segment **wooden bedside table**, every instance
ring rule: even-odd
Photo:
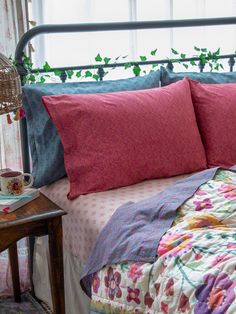
[[[0,213],[0,252],[8,248],[11,268],[15,302],[20,302],[20,290],[19,273],[17,249],[16,241],[29,236],[39,236],[48,235],[49,239],[50,271],[49,269],[53,306],[54,314],[65,314],[65,308],[64,286],[63,263],[62,232],[62,216],[66,213],[42,194],[39,197],[11,213]]]

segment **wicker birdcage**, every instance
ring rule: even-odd
[[[20,78],[16,69],[11,63],[10,60],[0,53],[0,115],[6,113],[8,113],[12,111],[15,111],[21,107],[22,103],[22,92],[21,87]]]

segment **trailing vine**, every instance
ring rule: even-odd
[[[154,59],[157,55],[157,47],[148,53],[148,55],[140,55],[138,61],[134,62],[125,62],[128,56],[129,55],[119,56],[113,59],[107,56],[103,57],[99,52],[94,59],[95,63],[91,68],[91,70],[81,70],[75,71],[70,69],[65,71],[65,75],[69,80],[77,78],[77,79],[81,80],[89,78],[96,81],[99,81],[99,74],[97,73],[98,67],[102,68],[107,65],[113,65],[110,69],[105,71],[103,76],[105,76],[111,71],[115,69],[117,63],[124,63],[124,69],[131,69],[134,75],[138,76],[152,72],[159,68],[160,64],[154,63],[150,64],[151,69],[147,70],[147,66],[139,65],[138,62],[155,61]],[[202,66],[209,66],[210,71],[218,71],[224,68],[220,60],[220,47],[215,51],[211,51],[206,48],[201,48],[194,46],[194,55],[188,58],[185,53],[179,52],[172,47],[171,50],[172,58],[167,58],[170,62],[179,64],[184,67],[184,70],[188,69],[190,65],[193,66],[199,66],[199,62]],[[44,74],[37,70],[32,74],[33,64],[29,56],[24,55],[23,60],[24,66],[28,73],[24,83],[30,84],[37,83],[44,83],[47,81],[58,78],[59,79],[63,74],[61,70],[52,68],[46,60],[43,66]],[[199,60],[200,61],[191,60],[193,59]],[[187,61],[186,59],[191,59]]]

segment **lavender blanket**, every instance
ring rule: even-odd
[[[118,208],[102,231],[98,237],[88,261],[84,272],[81,278],[81,286],[88,296],[91,296],[91,284],[92,274],[105,266],[126,261],[147,262],[154,262],[157,257],[157,250],[158,244],[162,236],[170,227],[175,217],[176,211],[187,199],[191,197],[200,186],[213,178],[219,167],[208,169],[182,180],[178,181],[173,185],[155,196],[136,203],[130,202]]]

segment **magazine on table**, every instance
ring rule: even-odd
[[[27,188],[24,192],[23,194],[16,196],[12,195],[5,195],[1,193],[0,194],[0,212],[2,212],[9,213],[14,211],[20,207],[30,202],[36,198],[40,195],[40,193],[39,189],[29,188]]]

